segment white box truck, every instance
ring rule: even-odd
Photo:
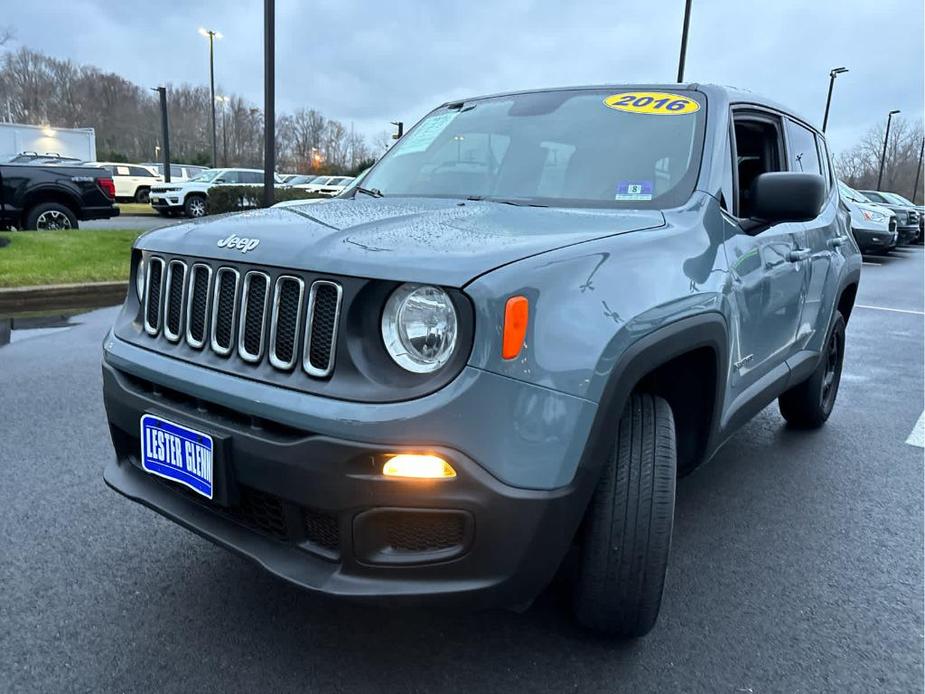
[[[82,161],[96,161],[95,132],[93,128],[61,128],[23,124],[0,123],[0,162],[10,161],[11,157],[25,153],[41,155],[53,154]]]

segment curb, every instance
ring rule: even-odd
[[[128,281],[54,285],[10,288],[0,288],[0,316],[9,316],[17,313],[80,308],[96,308],[120,304],[124,299],[128,289]]]

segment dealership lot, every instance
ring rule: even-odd
[[[789,431],[773,405],[737,433],[712,461],[679,484],[673,553],[660,622],[649,637],[631,644],[594,639],[575,627],[563,606],[566,592],[554,585],[527,614],[394,611],[343,604],[303,593],[105,488],[100,474],[111,453],[100,394],[99,347],[116,309],[105,309],[76,318],[74,328],[20,334],[0,352],[0,522],[7,531],[0,540],[0,671],[2,691],[387,690],[563,690],[810,691],[916,690],[921,686],[923,615],[922,576],[923,249],[906,247],[887,257],[866,258],[857,304],[848,327],[846,363],[838,402],[828,426],[811,434]]]

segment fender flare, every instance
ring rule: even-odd
[[[618,360],[603,391],[578,468],[574,484],[580,492],[582,516],[599,479],[605,458],[613,441],[616,424],[633,389],[645,375],[675,358],[698,348],[709,347],[714,351],[716,362],[716,375],[714,406],[706,448],[708,454],[717,438],[728,364],[728,333],[726,320],[720,312],[709,312],[681,319],[659,328],[639,339],[626,349]]]

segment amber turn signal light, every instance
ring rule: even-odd
[[[408,454],[398,454],[388,459],[383,466],[383,475],[387,477],[393,477],[427,479],[441,479],[454,478],[456,474],[452,466],[443,459],[434,455]]]
[[[529,303],[527,298],[523,296],[515,296],[508,299],[506,303],[504,319],[502,355],[503,359],[513,359],[518,356],[525,341],[528,323]]]

